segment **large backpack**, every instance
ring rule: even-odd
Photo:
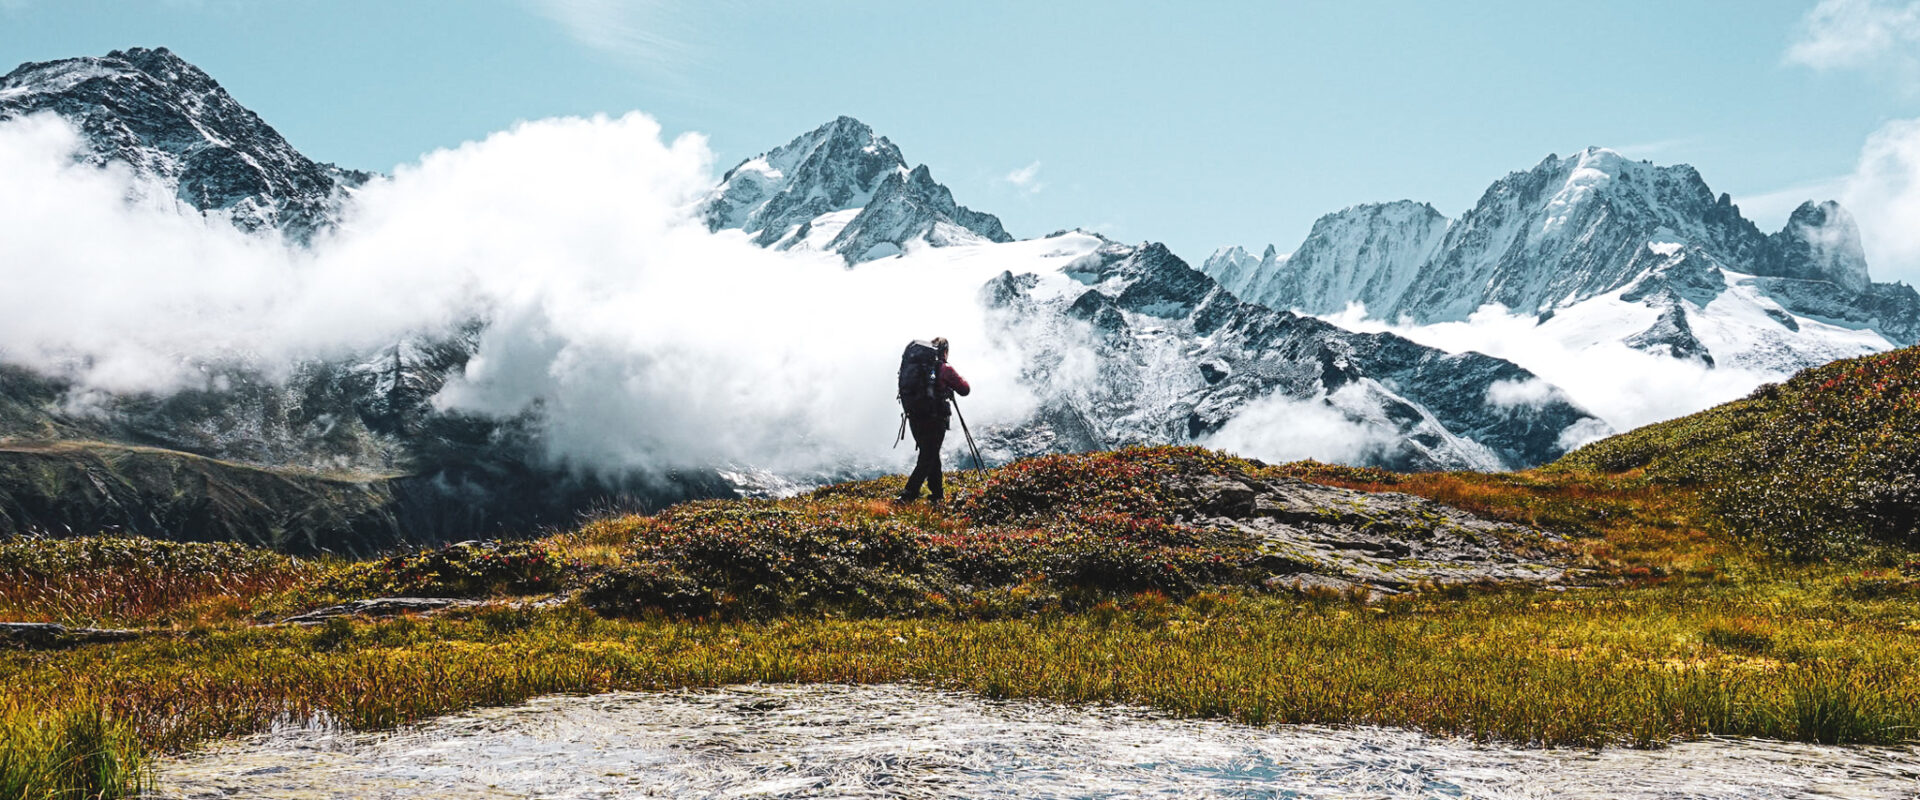
[[[945,404],[937,389],[940,360],[938,351],[928,342],[916,340],[907,345],[902,355],[898,378],[898,397],[905,412],[910,416],[919,417],[937,415],[945,409]]]

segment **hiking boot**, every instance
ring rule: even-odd
[[[910,504],[918,501],[919,497],[917,494],[900,494],[894,500],[895,504],[902,505]]]

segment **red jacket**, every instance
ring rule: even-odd
[[[970,385],[952,366],[943,362],[939,367],[936,391],[944,397],[950,393],[968,397],[970,393]]]

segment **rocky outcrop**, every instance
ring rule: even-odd
[[[1416,588],[1465,584],[1562,583],[1572,575],[1559,553],[1563,538],[1556,534],[1489,520],[1425,499],[1403,494],[1358,492],[1286,478],[1260,478],[1231,474],[1203,474],[1172,479],[1166,484],[1197,510],[1187,522],[1240,539],[1256,554],[1245,566],[1269,573],[1264,585],[1275,589],[1357,591],[1374,596],[1399,593]]]
[[[287,617],[282,623],[302,625],[316,624],[339,618],[356,617],[382,618],[410,614],[426,615],[453,610],[476,608],[486,604],[482,601],[456,598],[384,597],[354,601],[316,609]]]
[[[32,650],[61,649],[89,644],[121,642],[139,638],[144,633],[137,630],[72,627],[51,623],[0,622],[0,645]]]
[[[889,175],[874,193],[873,197],[846,226],[825,245],[825,249],[843,254],[850,262],[857,263],[900,253],[909,242],[923,242],[932,246],[950,246],[1012,241],[996,217],[958,206],[947,188],[934,181],[927,167],[921,165],[903,177],[897,172]]]

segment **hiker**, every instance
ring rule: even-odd
[[[918,500],[922,484],[927,486],[930,502],[937,505],[943,501],[943,483],[940,453],[945,434],[950,426],[951,400],[955,394],[966,396],[970,394],[970,386],[947,361],[949,345],[945,337],[936,337],[931,342],[913,341],[903,354],[899,378],[899,394],[906,425],[910,430],[918,452],[916,466],[898,500],[905,504]]]

